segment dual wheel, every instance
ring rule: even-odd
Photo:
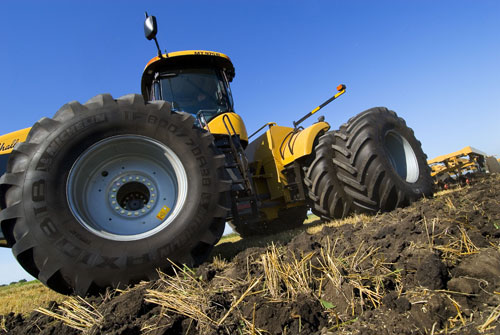
[[[375,214],[380,211],[388,211],[405,206],[424,196],[431,196],[433,184],[425,155],[421,149],[421,145],[403,119],[397,116],[394,112],[382,107],[376,107],[363,112],[352,118],[337,131],[328,132],[318,139],[314,149],[314,156],[305,170],[305,183],[308,188],[311,207],[313,212],[325,220],[341,218],[354,212]]]
[[[406,206],[424,196],[431,196],[433,184],[425,155],[421,149],[421,145],[403,119],[397,116],[394,112],[382,107],[377,107],[365,111],[352,118],[337,131],[328,132],[316,139],[312,154],[303,164],[304,182],[307,192],[308,204],[312,212],[325,221],[342,218],[355,213],[364,213],[373,214]],[[307,216],[308,207],[298,206],[280,211],[276,219],[268,221],[244,222],[234,228],[241,236],[264,235],[301,226]]]

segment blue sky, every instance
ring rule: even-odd
[[[250,133],[269,120],[286,126],[331,96],[339,83],[347,84],[347,93],[320,112],[335,130],[351,117],[370,107],[385,106],[397,112],[415,132],[429,158],[454,151],[469,145],[500,158],[500,100],[500,1],[313,1],[214,1],[0,1],[0,134],[28,127],[44,116],[52,116],[66,101],[77,100],[83,102],[100,93],[110,93],[116,97],[130,93],[139,93],[142,70],[149,59],[156,55],[154,43],[143,38],[144,11],[157,16],[160,46],[168,51],[199,49],[219,51],[230,56],[236,68],[236,76],[232,86],[236,110],[244,119]],[[0,284],[29,277],[16,263],[8,249],[0,249]]]

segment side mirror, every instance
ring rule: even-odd
[[[146,18],[144,24],[144,31],[145,37],[149,40],[155,39],[157,32],[157,24],[155,16],[147,16],[147,12],[146,14]]]

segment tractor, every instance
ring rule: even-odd
[[[109,287],[118,288],[157,277],[157,269],[168,271],[172,264],[198,265],[206,260],[228,223],[243,237],[269,234],[301,226],[310,210],[324,220],[342,218],[356,212],[369,213],[394,210],[432,193],[432,178],[421,145],[403,119],[387,108],[379,107],[363,111],[333,132],[323,117],[304,129],[300,123],[346,92],[346,85],[339,85],[334,96],[288,127],[269,122],[249,136],[241,116],[236,114],[230,86],[236,72],[229,57],[219,52],[205,51],[181,51],[162,54],[156,38],[157,26],[155,17],[146,15],[144,27],[146,38],[155,40],[158,55],[148,62],[142,75],[141,94],[131,94],[115,99],[109,94],[98,95],[83,104],[73,101],[62,106],[52,118],[42,118],[31,127],[0,136],[0,246],[11,248],[17,260],[26,271],[57,292],[83,296],[97,294]]]

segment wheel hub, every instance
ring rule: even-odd
[[[108,200],[111,207],[118,214],[123,217],[141,217],[149,213],[154,208],[155,200],[157,196],[156,192],[157,188],[154,182],[149,178],[143,175],[135,174],[123,174],[113,179],[108,187]]]

